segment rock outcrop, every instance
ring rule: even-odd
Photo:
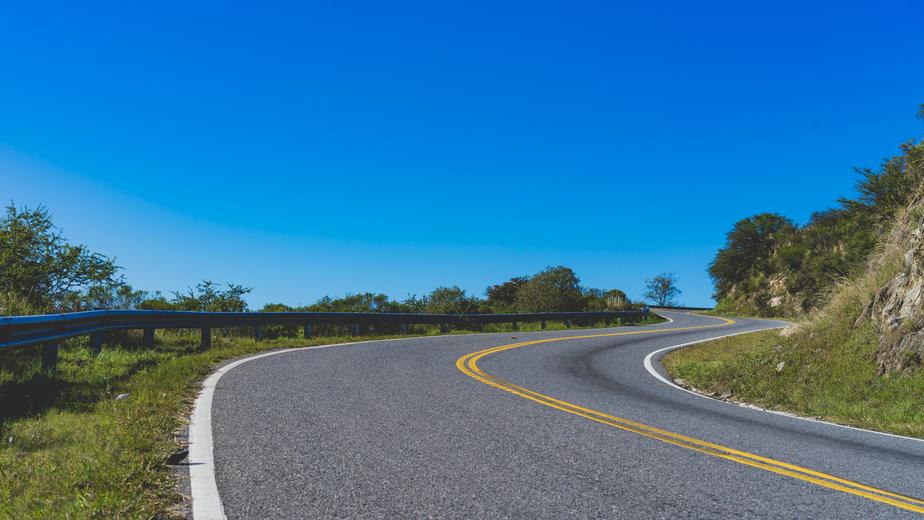
[[[919,198],[910,207],[903,219],[887,239],[887,247],[898,248],[903,252],[902,269],[880,289],[858,320],[858,324],[870,318],[880,333],[880,345],[876,355],[877,366],[880,372],[913,370],[920,367],[924,358],[924,219],[924,204]]]
[[[753,314],[768,317],[800,318],[808,312],[805,295],[798,293],[791,293],[787,287],[787,276],[783,274],[775,274],[770,277],[759,277],[752,281],[748,287],[733,286],[723,300],[728,310],[748,314]]]

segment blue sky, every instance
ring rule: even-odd
[[[68,237],[117,258],[129,282],[140,288],[173,291],[205,278],[253,285],[252,307],[272,300],[305,305],[322,296],[369,290],[400,297],[453,283],[479,295],[487,285],[562,263],[574,268],[587,286],[623,289],[640,298],[644,279],[664,270],[677,273],[686,305],[710,305],[712,288],[705,268],[735,221],[761,211],[779,211],[801,222],[853,190],[853,166],[875,166],[903,141],[921,136],[923,123],[914,117],[924,98],[924,8],[920,2],[400,2],[338,3],[91,3],[21,2],[4,4],[0,36],[0,198],[26,205],[46,204]]]

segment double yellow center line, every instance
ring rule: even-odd
[[[704,329],[733,325],[734,320],[722,319],[725,323],[717,325],[642,330],[541,339],[494,347],[468,354],[456,360],[456,367],[465,374],[486,384],[532,401],[594,421],[677,446],[807,482],[918,513],[924,513],[924,500],[891,492],[785,462],[708,442],[608,414],[554,398],[513,384],[485,372],[478,367],[478,361],[490,355],[504,351],[539,344],[575,340]]]

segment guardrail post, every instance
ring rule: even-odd
[[[258,326],[254,327],[254,340],[258,342],[262,340],[263,334],[263,329],[261,326]]]
[[[405,335],[407,334],[407,324],[403,323],[402,322],[399,326],[399,330],[400,334]]]
[[[146,348],[153,348],[154,344],[155,330],[154,328],[144,328],[143,331],[143,343]]]
[[[566,320],[565,323],[566,327],[570,329],[571,327],[572,329],[572,320],[568,319],[570,320]]]
[[[308,323],[307,322],[304,326],[303,335],[304,339],[308,339],[311,338],[312,334],[312,324]]]
[[[46,343],[42,345],[41,367],[43,371],[52,374],[56,372],[58,355],[59,344],[56,341],[51,343]]]
[[[518,323],[519,322],[513,321],[512,324],[512,330],[514,331],[519,330]]]
[[[543,330],[547,328],[547,324],[546,320],[542,320],[540,323],[541,329],[543,329]]]
[[[605,326],[608,327],[611,325],[611,321],[610,318],[605,318],[604,321]]]
[[[359,336],[360,334],[360,325],[356,323],[353,323],[351,327],[351,335],[354,336]]]
[[[440,330],[441,334],[444,334],[448,333],[448,328],[447,324],[443,323],[441,323],[440,326]]]
[[[200,350],[208,350],[211,346],[211,328],[202,328],[201,331]]]
[[[89,337],[90,347],[93,354],[98,356],[101,352],[102,345],[103,341],[103,335],[99,332],[91,333]]]

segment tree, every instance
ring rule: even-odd
[[[295,309],[288,305],[281,303],[267,303],[259,312],[293,312]]]
[[[582,310],[596,312],[606,310],[606,302],[605,291],[595,288],[584,288],[582,291]]]
[[[36,209],[18,208],[11,202],[0,219],[0,295],[6,303],[0,303],[6,308],[1,312],[10,312],[10,302],[18,302],[17,306],[39,312],[80,310],[86,307],[89,300],[88,294],[92,289],[99,292],[106,288],[116,287],[124,283],[117,275],[119,268],[112,259],[89,250],[87,246],[70,244],[54,224],[47,209],[40,206]]]
[[[147,292],[140,290],[135,290],[131,285],[124,283],[119,284],[101,285],[92,287],[87,291],[86,302],[88,308],[97,309],[138,309],[149,297]]]
[[[605,292],[603,295],[606,305],[604,310],[608,311],[616,311],[627,310],[631,308],[632,304],[625,293],[625,292],[618,289],[613,289]]]
[[[247,303],[242,297],[251,292],[253,288],[248,288],[241,285],[227,284],[227,289],[221,290],[219,285],[211,281],[204,280],[194,288],[187,288],[186,292],[174,292],[173,304],[177,310],[216,312],[247,312]]]
[[[652,278],[645,281],[646,291],[644,297],[659,306],[667,306],[674,305],[676,301],[676,297],[680,295],[681,291],[677,287],[677,281],[676,276],[672,273],[662,273]]]
[[[491,308],[502,312],[512,310],[515,304],[518,291],[522,287],[529,281],[529,277],[513,277],[508,281],[501,284],[489,286],[486,291],[488,305]]]
[[[517,310],[521,312],[560,312],[579,311],[582,307],[582,293],[579,279],[571,268],[561,266],[549,267],[533,276],[517,290],[515,301]]]
[[[715,284],[717,299],[721,299],[737,284],[748,279],[754,273],[768,272],[773,252],[787,240],[793,237],[797,230],[796,226],[790,219],[774,213],[765,213],[746,218],[736,223],[732,230],[728,233],[725,247],[719,250],[709,268],[709,272]]]
[[[395,305],[385,294],[366,292],[357,294],[348,294],[343,297],[337,298],[332,298],[328,296],[322,298],[309,308],[312,311],[325,312],[394,312]]]
[[[404,300],[395,304],[395,312],[406,313],[424,313],[425,311],[427,302],[425,297],[419,297],[415,294],[409,294]]]
[[[472,312],[478,308],[478,299],[467,295],[465,291],[457,286],[450,287],[439,287],[433,290],[425,299],[424,309],[426,313],[435,314],[463,314]]]
[[[920,182],[919,168],[924,151],[912,142],[901,145],[903,154],[885,160],[878,171],[867,168],[854,168],[860,177],[856,184],[856,189],[860,196],[856,200],[844,198],[839,200],[843,207],[852,212],[865,212],[871,214],[879,223],[889,223],[896,210],[905,206]]]
[[[176,305],[165,297],[160,291],[156,291],[152,294],[147,294],[144,300],[141,301],[137,306],[138,309],[147,310],[170,311],[178,310]]]

